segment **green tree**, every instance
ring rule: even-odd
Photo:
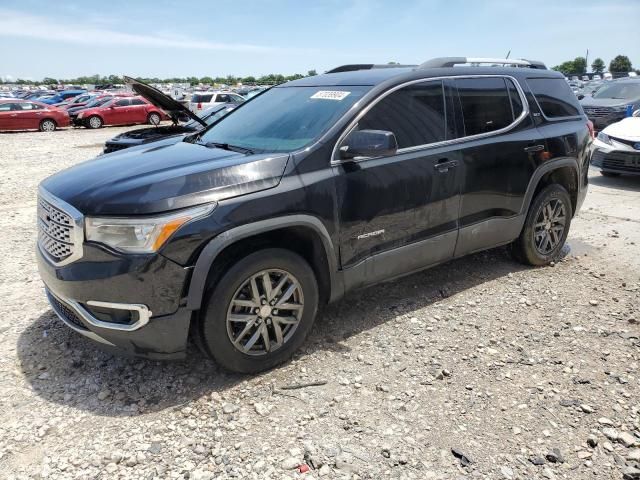
[[[58,80],[50,77],[45,77],[42,81],[43,84],[48,85],[56,85],[58,84]]]
[[[242,83],[245,84],[252,84],[256,82],[256,78],[253,76],[249,76],[242,78]]]
[[[632,70],[632,65],[630,60],[627,56],[623,55],[618,55],[610,62],[609,69],[610,72],[622,72],[626,73]]]
[[[572,61],[566,61],[561,64],[553,67],[552,69],[556,71],[558,71],[564,74],[565,75],[569,75],[574,73],[574,62]]]
[[[586,73],[587,64],[586,63],[586,58],[582,57],[576,57],[573,62],[574,67],[574,71],[571,73],[578,74],[582,74]]]
[[[599,58],[594,59],[594,60],[591,65],[592,72],[595,73],[599,74],[603,73],[606,66],[604,62],[601,58],[597,57]]]
[[[314,69],[307,71],[307,76],[316,76],[317,74],[316,70]]]
[[[200,78],[200,83],[204,84],[208,84],[210,85],[216,82],[214,80],[213,78],[209,76],[205,76],[205,77]]]

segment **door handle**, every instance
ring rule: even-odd
[[[524,150],[525,152],[530,153],[542,151],[546,148],[545,147],[544,145],[533,145],[531,146],[525,147]]]
[[[446,173],[450,170],[448,169],[454,168],[458,165],[458,161],[456,160],[440,159],[434,166],[434,167],[438,172],[442,173]]]

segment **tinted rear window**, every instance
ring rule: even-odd
[[[194,94],[192,97],[191,101],[194,103],[207,103],[211,102],[213,95],[214,94]]]
[[[564,79],[548,78],[529,78],[527,81],[545,117],[554,118],[576,116],[580,114],[579,103],[576,97],[567,83]]]
[[[465,134],[467,136],[496,131],[508,126],[514,121],[514,114],[510,97],[504,78],[470,78],[468,79],[456,79],[456,85],[458,90],[464,118]]]

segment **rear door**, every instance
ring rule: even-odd
[[[464,134],[458,146],[464,158],[464,179],[462,185],[460,212],[460,233],[456,250],[457,256],[511,241],[519,235],[521,225],[520,216],[527,187],[546,145],[542,136],[535,126],[522,91],[514,78],[502,76],[481,76],[472,78],[459,78],[455,80],[459,98],[457,115],[464,127]]]
[[[339,162],[335,168],[340,224],[340,253],[342,265],[346,271],[365,262],[364,275],[361,267],[355,278],[347,278],[348,288],[396,276],[452,257],[456,241],[459,204],[460,165],[461,157],[455,147],[447,146],[446,141],[455,138],[455,127],[450,102],[445,102],[445,86],[441,80],[434,80],[411,84],[384,97],[359,119],[356,128],[392,131],[397,138],[399,149],[394,156]]]
[[[130,123],[128,118],[130,107],[131,100],[127,98],[123,98],[118,100],[117,100],[109,107],[105,108],[105,123],[113,125],[117,125],[121,124]]]
[[[151,105],[142,100],[143,99],[135,98],[131,100],[131,104],[128,117],[128,121],[136,123],[145,123],[147,119],[147,109],[152,107]]]
[[[12,110],[13,103],[2,103],[0,106],[0,130],[9,130],[16,129],[16,112]]]
[[[21,121],[22,128],[33,129],[39,128],[40,122],[42,119],[43,108],[38,105],[34,103],[28,102],[24,102],[19,104],[22,108],[22,110],[19,114]]]

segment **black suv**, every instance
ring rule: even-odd
[[[162,141],[93,159],[44,180],[39,189],[38,265],[52,307],[68,327],[97,341],[154,359],[184,356],[189,331],[206,353],[230,370],[255,373],[284,361],[301,345],[311,328],[319,306],[339,299],[348,291],[411,273],[479,250],[509,244],[516,258],[531,265],[546,265],[557,257],[587,190],[588,150],[593,137],[590,125],[564,77],[533,62],[505,60],[506,68],[463,57],[431,60],[419,66],[392,68],[358,65],[280,85],[254,97],[206,129],[177,142]]]

